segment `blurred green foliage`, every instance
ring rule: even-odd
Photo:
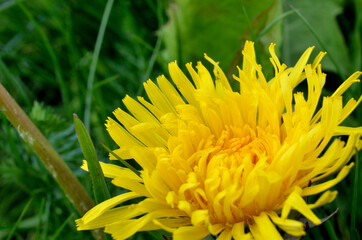
[[[265,64],[268,58],[267,49],[271,40],[277,44],[280,58],[289,65],[294,65],[302,52],[310,45],[316,45],[315,55],[323,49],[315,36],[294,12],[287,16],[281,15],[291,10],[288,4],[294,6],[311,25],[325,45],[331,57],[338,65],[344,78],[361,68],[361,57],[362,3],[357,0],[290,1],[264,0],[240,1],[145,0],[116,0],[111,10],[96,70],[89,129],[101,161],[107,161],[108,153],[100,147],[99,142],[104,142],[108,146],[115,147],[105,131],[104,123],[107,116],[111,116],[114,109],[122,106],[121,99],[127,94],[134,96],[144,93],[142,83],[149,78],[153,79],[163,73],[167,76],[167,61],[177,60],[182,64],[191,61],[203,60],[203,52],[221,63],[223,70],[231,75],[240,59],[244,39],[258,40],[257,48],[260,61]],[[96,0],[91,1],[79,0],[53,1],[41,0],[25,1],[5,0],[0,3],[0,81],[24,109],[53,145],[91,194],[89,175],[79,168],[83,158],[72,123],[72,113],[76,113],[83,121],[88,74],[106,1]],[[77,232],[73,221],[78,217],[74,209],[47,171],[1,113],[0,138],[0,231],[0,239],[6,238],[30,199],[33,199],[13,235],[13,239],[49,239],[54,236],[60,239],[88,239],[92,236],[87,232]],[[339,208],[339,213],[320,227],[309,230],[306,239],[334,238],[349,239],[351,210],[357,212],[357,227],[362,223],[362,208],[350,209],[355,184],[362,185],[361,177],[356,184],[352,173],[336,187],[340,191],[336,201],[317,211],[318,216],[325,217]],[[330,58],[325,57],[322,64],[328,75],[325,94],[331,94],[343,80]],[[360,126],[362,117],[360,108],[347,120],[349,125]],[[133,239],[160,238],[160,234],[139,233]],[[361,95],[361,84],[346,93],[347,98]],[[269,65],[263,68],[271,78],[273,68]],[[111,196],[120,192],[109,184]],[[359,191],[358,199],[362,199],[362,191]],[[274,18],[281,20],[272,25]],[[269,31],[263,32],[269,26]]]

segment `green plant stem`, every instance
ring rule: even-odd
[[[0,83],[0,109],[17,131],[23,139],[33,150],[54,178],[76,209],[80,215],[85,214],[88,210],[94,206],[94,203],[84,188],[60,156],[44,136],[15,101],[10,95],[4,87]],[[95,237],[98,239],[102,239],[102,237]]]

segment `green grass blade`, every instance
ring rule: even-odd
[[[115,157],[125,166],[131,170],[136,174],[139,176],[141,175],[140,172],[127,162],[126,161],[122,159],[106,146],[102,143],[100,144],[111,154]]]
[[[42,235],[41,239],[47,239],[49,226],[51,212],[50,214],[50,211],[52,203],[52,199],[50,195],[48,193],[46,200],[44,212],[44,222],[42,228]]]
[[[159,29],[158,36],[156,43],[151,56],[149,60],[147,69],[144,75],[142,76],[141,81],[144,82],[150,77],[152,71],[155,64],[157,58],[160,52],[164,31],[162,30],[163,22],[164,22],[162,14],[164,8],[162,2],[163,1],[157,0],[157,17]],[[144,89],[143,85],[141,85],[137,92],[138,97],[139,96],[143,94]]]
[[[74,215],[74,213],[72,213],[59,227],[52,237],[51,236],[51,240],[53,240],[57,239],[64,228],[73,217]]]
[[[94,89],[96,89],[103,86],[104,85],[105,85],[119,78],[119,75],[115,75],[113,76],[112,76],[101,81],[94,84]]]
[[[352,199],[351,216],[351,224],[350,229],[351,239],[354,240],[356,239],[356,234],[358,234],[358,232],[356,226],[356,222],[358,201],[359,177],[359,159],[358,152],[359,151],[355,150],[355,172],[354,176],[353,193]]]
[[[74,114],[74,123],[79,142],[83,153],[86,160],[88,164],[95,200],[97,204],[110,198],[110,194],[107,187],[103,174],[102,170],[99,163],[98,157],[96,152],[92,141],[84,125],[80,119]]]
[[[57,57],[48,38],[45,33],[38,24],[30,12],[20,1],[16,1],[16,2],[21,9],[28,18],[33,24],[38,32],[44,44],[54,66],[55,74],[61,91],[62,99],[66,107],[68,112],[70,113],[70,109],[68,91],[66,84],[65,84],[60,65]]]
[[[151,56],[150,60],[149,60],[147,69],[145,73],[142,77],[142,82],[144,82],[149,78],[155,64],[157,58],[159,54],[161,46],[163,35],[163,31],[160,31],[157,39],[156,44]],[[142,94],[144,90],[144,88],[142,84],[138,90],[137,93],[138,96]]]
[[[255,38],[255,43],[259,41],[271,28],[281,20],[295,12],[291,10],[282,14],[277,17],[271,22],[263,29],[260,32]]]
[[[25,85],[17,78],[12,74],[2,59],[0,57],[0,70],[7,79],[8,79],[9,83],[11,83],[12,87],[17,90],[23,101],[26,103],[27,107],[31,107],[32,103],[31,103],[27,94],[25,90]]]
[[[327,56],[335,67],[340,78],[344,81],[345,77],[341,69],[335,60],[331,53],[327,48],[325,43],[324,42],[319,36],[317,32],[304,16],[296,9],[290,4],[288,4],[289,6],[297,15],[302,21],[309,30],[314,36],[322,48],[322,49],[328,53]]]
[[[96,41],[95,48],[93,53],[91,65],[88,77],[87,84],[87,91],[86,96],[85,103],[84,122],[87,129],[89,129],[90,125],[91,99],[92,101],[93,89],[94,81],[96,68],[98,61],[101,48],[106,28],[110,14],[114,1],[115,0],[108,0],[104,11]]]
[[[325,222],[325,226],[327,230],[328,234],[330,240],[338,240],[340,239],[337,235],[335,231],[335,226],[331,223],[332,219],[330,219]]]
[[[36,227],[35,239],[40,239],[40,230],[42,226],[43,222],[43,213],[45,206],[45,198],[42,198],[40,206],[39,218],[37,228]]]
[[[9,235],[8,236],[7,240],[13,239],[12,238],[19,224],[29,207],[33,199],[31,198],[27,203],[24,208],[16,222],[11,230]]]

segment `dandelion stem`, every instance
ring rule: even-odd
[[[80,215],[85,214],[88,210],[94,206],[94,203],[84,188],[61,157],[40,131],[34,124],[1,84],[0,85],[0,111],[3,113],[18,132],[23,139],[33,150],[48,170],[74,206]],[[100,237],[95,237],[98,239],[103,239]]]

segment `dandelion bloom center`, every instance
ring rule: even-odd
[[[140,176],[129,169],[110,164],[101,163],[105,176],[113,178],[112,183],[130,191],[99,204],[77,221],[78,229],[83,230],[103,227],[116,239],[125,239],[140,231],[163,229],[172,233],[175,240],[186,239],[201,239],[211,233],[219,239],[282,239],[279,229],[293,236],[305,235],[303,223],[289,216],[292,210],[298,212],[314,224],[320,224],[321,220],[311,210],[333,201],[338,192],[328,190],[346,176],[353,165],[348,163],[356,147],[362,149],[361,128],[339,126],[358,105],[362,99],[351,99],[343,106],[342,95],[353,83],[357,82],[361,72],[353,73],[331,96],[321,99],[321,93],[327,77],[321,70],[320,62],[325,53],[319,53],[311,65],[307,63],[313,48],[307,49],[295,66],[290,68],[280,62],[274,51],[274,44],[270,45],[271,61],[275,70],[275,76],[267,82],[260,67],[256,62],[253,42],[246,42],[243,54],[243,65],[235,79],[240,85],[240,91],[233,91],[228,80],[216,62],[205,55],[206,59],[214,65],[214,80],[206,68],[199,62],[194,70],[190,63],[185,65],[194,83],[182,72],[175,62],[169,64],[170,75],[177,89],[162,75],[157,80],[157,85],[149,80],[144,85],[149,101],[139,96],[138,101],[126,96],[123,101],[130,113],[118,109],[113,112],[119,123],[109,117],[106,126],[110,135],[120,148],[113,152],[123,159],[134,159],[142,168]],[[302,92],[295,92],[295,86],[306,80],[308,88],[307,98]],[[307,203],[304,197],[322,193],[315,203]],[[139,202],[122,206],[118,205],[130,200],[140,198]],[[320,181],[334,174],[338,174],[332,180]],[[349,136],[346,142],[339,139],[340,135]],[[82,167],[87,169],[87,163]]]
[[[232,224],[250,219],[268,209],[272,209],[278,205],[281,196],[277,195],[271,197],[266,193],[261,192],[258,185],[253,182],[256,171],[267,171],[269,167],[281,145],[279,136],[265,129],[253,129],[247,123],[241,126],[232,124],[224,126],[218,131],[217,136],[205,125],[193,121],[181,131],[189,134],[176,137],[175,150],[162,160],[171,163],[167,169],[173,168],[173,172],[182,169],[188,174],[185,182],[176,185],[168,195],[170,204],[180,203],[180,199],[173,199],[171,195],[182,196],[180,207],[186,211],[191,213],[196,210],[208,210],[209,221],[214,224],[220,223],[225,224]],[[180,161],[176,160],[181,156],[188,162],[182,165],[189,168],[180,167]],[[254,201],[259,193],[261,198],[268,198]],[[213,119],[213,115],[205,116]],[[277,176],[269,175],[270,179]]]

